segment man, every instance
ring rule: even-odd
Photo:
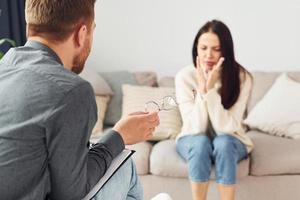
[[[76,75],[81,72],[90,52],[95,25],[94,20],[94,8],[95,0],[26,0],[26,15],[28,38],[28,42],[22,47],[11,49],[0,62],[0,198],[5,200],[16,199],[30,200],[35,199],[81,199],[88,193],[104,174],[112,161],[124,148],[124,144],[133,144],[149,139],[159,122],[157,113],[138,113],[132,114],[120,120],[109,133],[104,136],[93,148],[89,149],[89,138],[97,117],[97,110],[91,85]],[[130,160],[117,172],[98,194],[98,199],[142,199],[141,190],[133,164]]]

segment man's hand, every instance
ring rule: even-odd
[[[220,78],[221,68],[222,64],[224,61],[225,60],[224,57],[221,57],[218,62],[208,74],[208,76],[206,84],[206,91],[207,91],[213,88],[215,84]]]
[[[151,138],[153,133],[155,129],[159,124],[159,120],[158,113],[156,112],[149,113],[141,112],[136,112],[124,117],[116,123],[113,129],[119,133],[123,139],[125,144],[128,145],[135,144],[140,142],[145,141]]]

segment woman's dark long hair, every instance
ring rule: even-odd
[[[218,36],[220,43],[221,50],[221,54],[225,59],[222,65],[221,74],[221,83],[222,85],[219,92],[220,92],[223,108],[228,109],[234,105],[238,98],[240,93],[240,82],[241,84],[240,75],[240,71],[247,72],[241,65],[236,62],[234,54],[234,50],[232,37],[229,28],[225,24],[220,21],[216,20],[212,20],[207,22],[203,27],[201,27],[195,38],[192,50],[193,62],[196,68],[196,59],[198,55],[197,47],[198,45],[198,41],[201,35],[208,32],[212,32]]]

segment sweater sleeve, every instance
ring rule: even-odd
[[[180,71],[175,78],[176,98],[178,103],[183,123],[182,132],[188,131],[194,133],[198,133],[202,132],[202,133],[206,131],[208,119],[205,102],[197,90],[196,80],[194,80],[195,77],[188,74],[184,71]]]
[[[247,103],[249,98],[252,86],[252,79],[250,75],[246,74],[244,79],[242,79],[241,90],[240,94],[236,103],[229,109],[224,108],[221,102],[221,97],[216,88],[209,90],[203,97],[207,103],[208,114],[214,128],[217,133],[233,133],[237,132],[243,128],[242,122],[246,108]]]

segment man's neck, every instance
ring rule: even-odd
[[[68,42],[58,43],[54,43],[47,40],[41,37],[37,36],[33,36],[28,38],[28,40],[32,41],[36,41],[41,43],[47,46],[53,50],[57,55],[60,59],[64,66],[66,68],[70,70],[72,69],[72,64],[73,59],[72,55],[69,49],[70,45]]]

